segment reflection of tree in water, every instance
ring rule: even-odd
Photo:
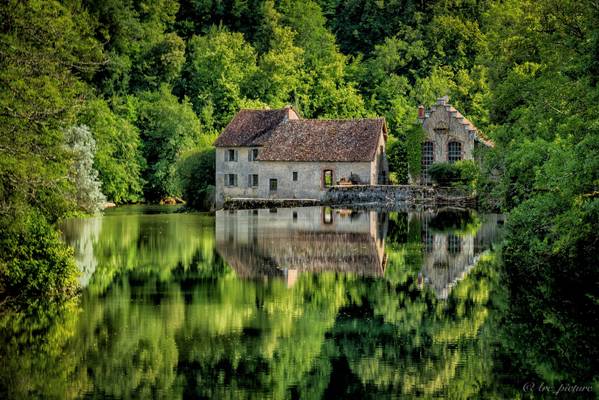
[[[89,377],[80,369],[81,355],[78,349],[70,348],[68,344],[78,332],[77,321],[79,314],[76,301],[72,301],[58,305],[41,301],[36,304],[32,304],[27,310],[3,312],[0,316],[0,395],[2,399],[19,398],[78,398],[81,392],[89,383]]]
[[[122,397],[303,398],[342,397],[379,398],[393,396],[466,398],[518,396],[518,383],[501,381],[501,375],[514,376],[501,357],[516,365],[516,373],[528,378],[539,376],[530,372],[543,365],[540,350],[552,337],[552,331],[539,334],[534,360],[527,359],[529,342],[522,344],[517,339],[527,327],[541,326],[524,319],[524,302],[509,303],[497,295],[499,277],[496,264],[488,255],[453,287],[446,300],[440,300],[433,289],[423,288],[418,276],[426,259],[422,237],[423,221],[403,213],[391,213],[386,248],[388,264],[382,277],[333,272],[301,273],[293,285],[266,275],[242,281],[215,250],[215,240],[210,221],[179,222],[174,230],[178,244],[160,241],[167,228],[152,222],[151,236],[141,239],[134,234],[139,229],[113,220],[103,226],[96,253],[98,265],[81,302],[82,313],[67,311],[51,318],[54,327],[20,335],[20,341],[12,341],[4,324],[2,382],[15,382],[9,392],[21,398],[34,393],[58,397]],[[578,334],[560,339],[560,345],[568,348],[568,341],[580,337],[579,325],[571,324]],[[127,246],[112,239],[116,232],[123,233]],[[26,341],[35,336],[38,346],[30,346]],[[464,239],[458,231],[442,233]],[[499,338],[502,352],[495,352]]]
[[[101,235],[102,223],[104,219],[101,217],[91,217],[82,219],[72,219],[68,220],[62,224],[62,229],[65,240],[68,243],[74,248],[76,263],[81,273],[79,280],[81,286],[86,287],[90,279],[96,270],[97,264],[97,259],[94,253],[95,248]]]

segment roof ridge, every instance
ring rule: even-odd
[[[353,118],[339,119],[317,118],[303,118],[291,120],[289,120],[290,122],[301,121],[312,121],[333,122],[347,122],[366,121],[379,120],[383,121],[386,119],[383,117],[373,117],[371,118]]]

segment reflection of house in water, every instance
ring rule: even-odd
[[[384,250],[384,239],[387,227],[387,214],[370,211],[353,211],[314,207],[268,210],[255,210],[217,211],[216,216],[216,234],[217,250],[229,265],[237,272],[238,276],[247,278],[270,277],[284,277],[291,286],[295,281],[299,273],[332,271],[353,273],[366,276],[382,276],[386,262]]]
[[[410,220],[416,219],[420,221],[423,250],[423,263],[421,275],[428,286],[434,290],[438,298],[446,299],[455,285],[468,274],[477,262],[481,253],[490,248],[492,243],[496,241],[498,234],[497,224],[504,219],[499,215],[485,215],[481,224],[475,232],[459,232],[444,225],[457,214],[423,212],[421,213],[409,213]]]

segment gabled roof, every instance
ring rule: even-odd
[[[291,111],[289,107],[273,110],[257,110],[243,109],[239,111],[219,136],[215,142],[215,147],[259,146],[263,144],[268,138],[274,129],[288,118]]]
[[[386,126],[384,118],[375,118],[373,119],[334,120],[312,120],[306,119],[290,120],[276,127],[266,142],[258,157],[259,161],[318,161],[341,162],[368,162],[374,160],[381,133],[386,133]]]
[[[449,96],[444,96],[436,100],[436,104],[431,107],[434,109],[442,107],[445,111],[449,112],[451,117],[457,120],[460,124],[464,126],[465,130],[472,134],[475,140],[489,147],[494,147],[495,145],[493,141],[487,137],[481,132],[465,117],[454,107],[449,103]],[[427,116],[425,119],[429,117]]]
[[[445,107],[446,111],[450,112],[453,118],[456,118],[464,126],[466,130],[474,135],[474,139],[489,147],[493,147],[495,146],[494,142],[483,135],[467,118],[462,115],[459,111],[449,104],[446,104]]]

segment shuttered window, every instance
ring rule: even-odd
[[[269,184],[269,189],[272,193],[273,192],[277,191],[278,183],[277,179],[270,179]]]
[[[249,174],[248,177],[248,187],[257,187],[259,183],[258,175],[256,174]]]
[[[237,175],[235,174],[225,174],[225,186],[237,186]]]
[[[253,162],[251,161],[256,161],[258,156],[259,150],[257,149],[250,149],[248,153],[248,161]]]

